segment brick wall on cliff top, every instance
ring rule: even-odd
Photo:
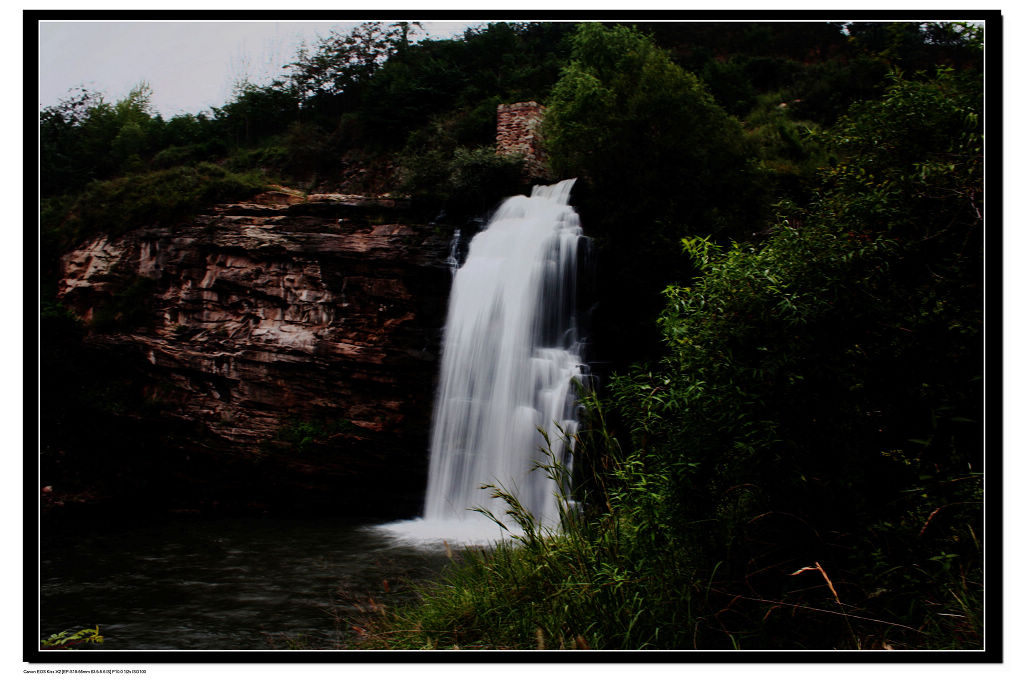
[[[533,176],[540,176],[544,174],[545,159],[539,132],[539,128],[545,108],[533,101],[499,105],[497,109],[497,133],[496,137],[497,151],[499,155],[521,154],[525,159],[527,173]]]

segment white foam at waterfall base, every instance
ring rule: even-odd
[[[393,522],[376,526],[377,529],[391,536],[399,542],[420,545],[425,547],[462,546],[485,546],[511,539],[511,534],[483,515],[478,513],[477,518],[453,519],[432,519],[419,518]]]
[[[483,485],[496,485],[514,495],[544,529],[555,529],[559,517],[556,484],[536,463],[553,459],[569,467],[564,435],[571,435],[577,422],[573,382],[583,374],[575,317],[577,248],[582,235],[577,214],[567,203],[574,179],[552,185],[534,187],[530,197],[518,196],[505,200],[485,228],[472,239],[465,263],[457,270],[453,282],[444,337],[440,378],[433,416],[428,483],[423,518],[378,526],[398,539],[419,542],[445,541],[452,544],[485,544],[509,538],[510,533],[475,509],[486,509],[516,534],[521,530],[505,513],[505,504]],[[546,443],[538,428],[550,435],[550,453],[545,453]]]

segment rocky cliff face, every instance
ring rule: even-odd
[[[430,413],[450,276],[446,262],[448,235],[415,219],[399,200],[333,195],[298,196],[284,191],[263,194],[251,202],[219,206],[188,224],[171,228],[140,228],[113,240],[102,235],[63,257],[59,299],[91,325],[87,344],[113,358],[129,373],[137,405],[124,411],[149,436],[164,430],[193,473],[174,471],[176,498],[186,505],[206,504],[219,497],[261,505],[283,500],[389,516],[387,498],[395,501],[395,514],[415,513],[425,476]]]

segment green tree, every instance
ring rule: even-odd
[[[543,130],[553,169],[559,177],[580,177],[577,200],[587,233],[598,240],[599,267],[609,273],[600,275],[598,298],[604,302],[596,321],[601,359],[626,360],[636,347],[650,353],[656,348],[656,332],[651,324],[661,306],[660,292],[669,281],[685,279],[691,272],[673,256],[680,236],[711,233],[722,240],[759,231],[763,202],[760,179],[740,124],[715,103],[697,77],[673,63],[668,54],[634,28],[585,23],[573,34],[571,60],[550,96]]]
[[[822,561],[849,604],[879,620],[909,624],[949,646],[978,646],[977,606],[980,602],[980,518],[982,455],[982,287],[980,78],[942,69],[934,79],[912,82],[895,75],[883,98],[854,106],[827,137],[838,162],[823,175],[824,189],[811,211],[786,213],[763,245],[722,248],[705,239],[686,239],[684,246],[702,270],[693,286],[670,286],[660,324],[669,351],[660,367],[638,370],[613,382],[612,393],[644,470],[667,481],[659,498],[678,544],[703,549],[707,567],[720,558],[719,584],[728,613],[720,622],[726,630],[747,628],[767,616],[757,599],[835,609],[825,588],[816,600],[793,572]],[[863,643],[869,628],[852,628],[840,618],[810,616],[799,627],[807,646],[843,639],[848,647]],[[886,634],[908,646],[921,646],[916,634]]]
[[[559,70],[569,52],[564,40],[573,25],[557,23],[514,23],[497,22],[465,33],[461,39],[421,41],[389,59],[374,75],[363,90],[359,110],[370,140],[400,148],[410,136],[430,126],[437,117],[447,118],[454,144],[470,147],[494,143],[496,104],[544,99],[559,76]]]
[[[283,81],[278,80],[268,85],[259,86],[246,82],[238,85],[233,100],[222,107],[214,109],[214,125],[229,142],[232,146],[247,146],[283,132],[288,125],[299,118],[301,99],[298,92]]]
[[[901,69],[909,73],[931,69],[936,64],[960,67],[980,68],[983,39],[983,27],[965,22],[852,22],[845,25],[851,44],[858,50],[882,58],[893,68]]]
[[[42,196],[49,196],[82,181],[81,176],[88,172],[81,151],[82,144],[80,129],[92,108],[102,100],[101,94],[80,89],[71,93],[56,105],[44,108],[40,113],[40,183]]]
[[[296,61],[288,65],[291,70],[290,80],[305,98],[314,98],[319,96],[340,94],[369,80],[388,58],[408,48],[411,36],[422,27],[418,22],[399,22],[387,25],[380,22],[368,22],[358,26],[346,34],[331,30],[328,36],[319,40],[312,51],[305,47],[300,49]]]
[[[733,214],[737,189],[750,183],[753,173],[739,122],[726,114],[713,100],[696,77],[672,63],[667,54],[635,30],[622,26],[606,27],[596,23],[582,24],[573,37],[571,61],[552,93],[545,128],[547,144],[556,174],[583,176],[595,194],[647,198],[658,206],[643,206],[646,213],[673,222],[684,234],[696,228],[703,232],[722,232],[736,227]],[[700,202],[692,201],[693,195],[705,198]],[[727,196],[733,201],[715,202]]]
[[[139,170],[145,160],[161,146],[164,122],[158,115],[152,115],[151,100],[152,91],[145,82],[132,89],[127,96],[113,104],[107,103],[101,94],[83,90],[40,112],[40,165],[42,194],[46,196],[77,191],[92,180],[108,178],[118,173]]]

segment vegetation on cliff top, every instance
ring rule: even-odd
[[[415,25],[366,26],[349,36],[334,35],[297,59],[289,74],[268,86],[245,86],[221,109],[164,121],[148,112],[144,87],[112,106],[89,92],[42,113],[43,230],[50,257],[97,229],[118,230],[142,220],[175,220],[199,203],[246,192],[270,177],[308,188],[362,192],[402,189],[452,211],[481,212],[523,183],[515,162],[492,156],[496,104],[530,98],[550,106],[545,131],[555,172],[580,177],[574,202],[597,246],[598,269],[592,352],[607,383],[585,401],[585,429],[574,438],[578,508],[565,514],[566,533],[547,538],[525,523],[519,545],[463,553],[443,583],[423,591],[422,601],[360,626],[369,647],[550,648],[978,648],[982,646],[983,452],[981,33],[966,24],[665,24],[633,27],[596,24],[493,24],[454,40],[409,42]],[[67,331],[73,323],[49,308],[49,327]]]

